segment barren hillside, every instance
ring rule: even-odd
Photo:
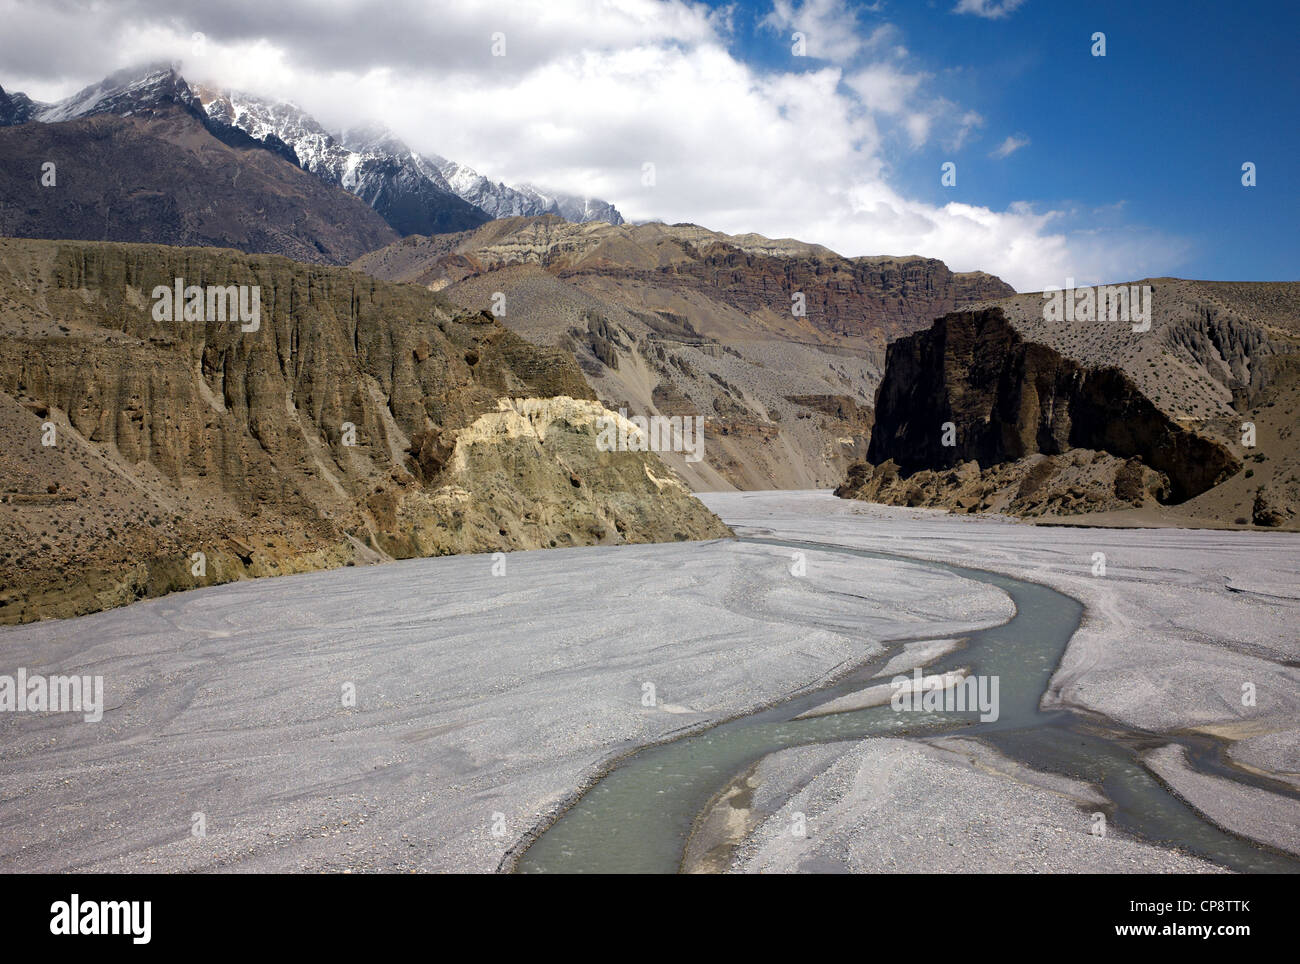
[[[597,450],[597,419],[606,414],[567,353],[530,344],[482,313],[465,311],[416,286],[388,284],[350,271],[228,251],[95,243],[0,240],[0,423],[8,440],[0,464],[0,622],[93,611],[137,598],[239,578],[439,553],[714,537],[728,533],[653,454]],[[258,285],[262,315],[255,331],[229,320],[157,321],[151,293],[177,278],[200,286]]]
[[[503,219],[464,234],[407,239],[359,259],[355,267],[380,277],[426,285],[469,307],[502,309],[500,321],[536,343],[570,347],[602,401],[633,413],[696,414],[706,417],[708,443],[702,464],[669,455],[670,462],[697,490],[828,486],[834,483],[853,459],[864,456],[887,339],[926,326],[936,315],[978,299],[1011,293],[1009,287],[988,274],[953,274],[941,262],[917,257],[844,258],[821,246],[751,235],[729,236],[692,225],[570,225],[556,218]]]

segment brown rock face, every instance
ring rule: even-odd
[[[873,409],[859,404],[849,395],[788,395],[787,400],[803,407],[838,420],[850,428],[854,433],[861,434],[864,438],[870,433],[873,423]]]
[[[822,246],[755,235],[726,235],[691,224],[569,224],[555,217],[501,219],[470,233],[407,239],[359,259],[353,267],[379,277],[428,285],[464,306],[479,308],[506,299],[502,323],[533,341],[572,349],[598,396],[641,414],[702,415],[707,421],[708,446],[700,463],[669,462],[698,489],[824,487],[839,479],[852,460],[865,455],[871,402],[878,384],[887,339],[929,325],[935,316],[978,300],[1010,295],[1013,289],[989,274],[952,272],[940,261],[917,257],[844,257]]]
[[[713,241],[700,248],[684,243],[682,260],[649,270],[629,271],[626,267],[599,263],[586,263],[557,272],[564,279],[585,276],[635,277],[648,283],[699,292],[751,316],[774,308],[789,309],[792,293],[803,293],[808,321],[823,335],[835,338],[868,338],[874,342],[907,332],[960,305],[1014,294],[1014,290],[996,277],[981,273],[953,273],[941,260],[922,258],[845,258],[828,254],[772,255],[750,252],[723,241]]]
[[[1278,527],[1288,520],[1288,514],[1281,506],[1276,493],[1268,491],[1265,487],[1261,487],[1256,494],[1253,505],[1252,520],[1255,525],[1266,527]]]
[[[866,459],[876,466],[891,459],[905,472],[946,469],[971,459],[984,466],[1019,460],[1032,453],[1056,455],[1073,448],[1102,450],[1123,458],[1135,457],[1168,477],[1172,501],[1180,502],[1202,493],[1238,471],[1240,463],[1225,446],[1181,426],[1147,399],[1119,368],[1088,368],[1046,346],[1024,340],[997,308],[945,315],[929,329],[897,340],[888,347],[885,375],[876,399],[876,422]],[[954,430],[948,440],[943,426],[951,421]]]
[[[595,425],[602,411],[569,353],[532,345],[481,313],[468,313],[419,288],[382,282],[350,271],[222,250],[88,243],[0,240],[0,426],[11,443],[0,456],[0,623],[85,612],[144,596],[235,578],[437,553],[722,536],[728,532],[651,453],[598,451]],[[180,278],[189,286],[256,286],[260,291],[260,323],[246,332],[237,320],[155,321],[153,291]],[[194,573],[192,554],[204,553],[206,572]]]
[[[861,461],[853,465],[836,493],[839,497],[913,507],[946,508],[955,512],[993,511],[1029,518],[1150,507],[1168,497],[1168,478],[1135,458],[1124,460],[1102,452],[1076,449],[1059,456],[1034,454],[1014,462],[1003,463],[982,469],[972,461],[947,470],[923,470],[904,475],[892,460],[876,466]]]
[[[834,340],[864,338],[881,347],[886,339],[929,323],[934,317],[965,304],[1013,295],[1015,290],[996,277],[982,272],[953,273],[941,260],[919,257],[844,257],[824,247],[786,239],[774,240],[755,235],[730,236],[693,225],[575,225],[554,217],[503,219],[471,232],[405,241],[358,259],[356,267],[382,278],[446,285],[512,265],[535,263],[556,277],[590,290],[601,290],[600,278],[677,291],[680,298],[703,297],[754,318],[770,315],[779,320],[803,319],[807,335]],[[793,294],[802,293],[804,315],[791,314]]]

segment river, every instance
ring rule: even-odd
[[[1095,783],[1111,801],[1110,824],[1148,842],[1173,846],[1237,871],[1300,873],[1300,861],[1219,829],[1177,798],[1139,762],[1138,752],[1174,738],[1135,731],[1060,709],[1040,710],[1040,701],[1082,616],[1083,604],[1048,587],[977,569],[819,543],[753,538],[740,541],[920,564],[995,586],[1008,594],[1017,608],[1011,621],[968,635],[966,645],[928,666],[927,674],[968,667],[972,674],[999,677],[999,719],[983,724],[977,712],[896,712],[888,705],[801,720],[793,718],[815,706],[861,687],[897,649],[875,658],[833,685],[671,742],[642,749],[620,760],[530,845],[513,869],[526,873],[677,873],[696,820],[722,790],[765,755],[795,746],[882,736],[929,736],[950,733],[979,737],[1019,763]],[[1186,742],[1193,764],[1206,771],[1222,772],[1209,741]],[[1232,778],[1254,783],[1250,776],[1233,770]]]

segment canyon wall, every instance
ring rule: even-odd
[[[604,413],[568,352],[531,345],[484,313],[463,311],[423,288],[383,282],[348,270],[217,249],[0,239],[0,422],[8,442],[0,459],[0,622],[92,611],[136,598],[242,577],[439,553],[718,537],[729,533],[652,453],[597,451],[596,420]],[[262,310],[256,330],[243,331],[238,320],[155,321],[152,291],[178,278],[188,286],[257,286]]]
[[[1030,454],[1059,455],[1071,449],[1101,450],[1123,459],[1136,458],[1168,477],[1170,500],[1179,503],[1208,490],[1241,469],[1241,463],[1224,444],[1181,425],[1150,401],[1118,367],[1086,367],[1045,345],[1025,340],[998,308],[944,315],[929,329],[896,340],[888,348],[885,373],[876,400],[875,423],[866,461],[876,466],[892,460],[904,473],[948,469],[970,460],[983,467],[1022,459]],[[953,423],[952,445],[945,445],[944,424]]]

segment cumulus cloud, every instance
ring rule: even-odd
[[[115,68],[161,58],[181,59],[186,76],[295,101],[333,128],[374,120],[389,126],[415,148],[464,162],[494,179],[611,199],[630,220],[690,221],[731,233],[754,232],[821,243],[845,255],[920,254],[941,258],[956,270],[987,269],[1023,290],[1061,283],[1065,277],[1110,279],[1166,271],[1177,245],[1155,236],[1128,246],[1112,230],[1080,231],[1088,219],[1060,206],[1017,205],[1001,210],[970,204],[935,204],[905,196],[890,182],[894,154],[934,143],[955,152],[977,137],[985,122],[979,111],[936,94],[931,76],[912,65],[898,29],[831,0],[778,1],[758,36],[782,47],[777,68],[748,62],[736,53],[731,12],[680,0],[521,0],[492,4],[462,0],[404,0],[378,5],[356,0],[263,2],[259,0],[123,0],[109,9],[92,0],[65,0],[53,5],[0,0],[6,31],[0,38],[1,85],[47,99],[65,95]],[[835,42],[818,57],[790,58],[781,31],[804,24],[812,37],[829,28]],[[492,34],[505,34],[506,56],[491,54]],[[641,182],[645,164],[655,165],[654,186]]]
[[[772,11],[760,21],[760,25],[792,37],[796,31],[803,37],[806,56],[841,62],[850,60],[871,43],[880,41],[880,35],[864,37],[855,11],[843,0],[774,0]]]
[[[901,114],[909,100],[915,93],[925,78],[919,74],[909,74],[898,70],[887,64],[872,64],[846,78],[846,83],[857,94],[866,110],[890,115]]]

